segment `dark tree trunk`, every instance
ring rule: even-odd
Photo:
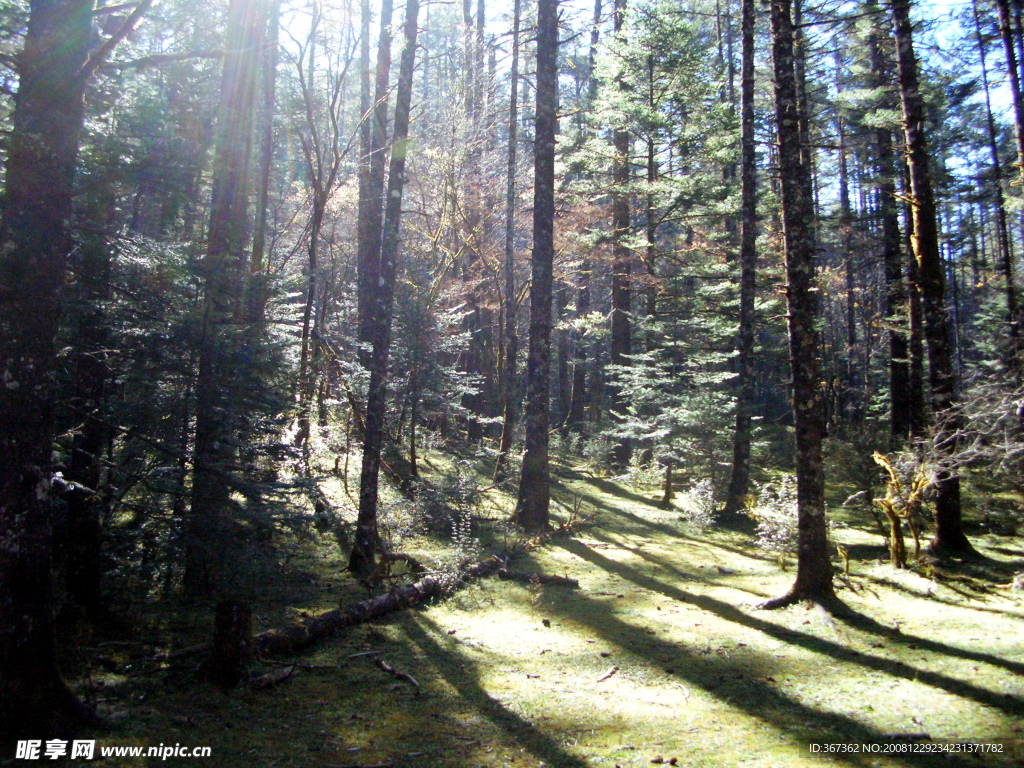
[[[496,481],[503,479],[508,455],[511,449],[516,417],[516,360],[518,349],[516,329],[515,254],[515,213],[516,191],[515,180],[517,161],[519,38],[521,0],[514,0],[513,17],[512,57],[510,79],[509,141],[507,159],[505,237],[503,274],[504,286],[504,338],[505,342],[503,392],[504,401],[503,424],[494,476]]]
[[[103,451],[110,437],[110,431],[102,417],[109,375],[107,356],[110,343],[110,330],[104,304],[111,299],[111,273],[112,249],[109,235],[113,232],[117,196],[114,184],[104,183],[91,194],[84,213],[92,232],[83,235],[80,248],[78,300],[84,307],[75,338],[75,410],[85,419],[73,442],[70,461],[64,473],[68,486],[65,575],[66,590],[73,603],[94,623],[104,618],[104,609],[100,589],[101,521],[104,493],[101,488]]]
[[[567,430],[579,430],[584,420],[587,398],[586,376],[587,364],[587,352],[583,339],[576,335],[574,346],[574,356],[572,378],[572,389],[567,417],[563,426]],[[598,83],[595,74],[595,64],[601,18],[602,0],[595,0],[594,13],[588,57],[588,105],[593,104],[597,94]],[[589,259],[584,258],[577,274],[577,317],[583,317],[590,312],[590,299],[589,284],[592,266]]]
[[[914,218],[908,160],[905,156],[901,164],[904,205],[905,250],[907,254],[907,273],[909,328],[909,398],[910,406],[909,421],[911,439],[917,442],[924,438],[927,425],[924,395],[924,318],[920,284],[919,269],[913,246]]]
[[[216,607],[214,632],[211,655],[203,664],[200,669],[202,676],[225,691],[230,690],[249,677],[249,669],[253,656],[252,613],[249,604],[234,600],[222,600]]]
[[[314,363],[319,354],[317,339],[319,330],[315,319],[315,308],[318,291],[319,263],[318,245],[329,191],[317,172],[323,168],[314,168],[311,162],[308,170],[311,175],[310,183],[313,187],[313,207],[310,224],[309,241],[307,247],[307,267],[308,273],[306,299],[302,319],[299,373],[298,378],[299,400],[298,428],[295,441],[297,445],[306,445],[310,434],[310,412],[316,377]]]
[[[558,35],[558,0],[538,0],[537,43],[537,95],[535,149],[535,172],[531,301],[527,387],[525,451],[516,512],[516,523],[527,531],[540,532],[548,527],[550,499],[548,445],[550,354],[550,341],[552,322],[552,279],[554,248],[554,177]]]
[[[908,152],[908,160],[913,207],[914,233],[912,243],[918,267],[928,353],[932,411],[937,423],[936,443],[941,456],[948,457],[955,451],[955,430],[952,409],[955,402],[955,380],[944,298],[943,266],[940,254],[936,210],[929,168],[927,143],[924,131],[924,111],[922,98],[918,88],[917,63],[913,48],[909,0],[893,0],[892,9],[897,55],[898,77]],[[959,477],[952,468],[944,465],[936,475],[935,536],[928,548],[936,555],[968,555],[975,551],[962,531]]]
[[[553,420],[554,424],[563,424],[567,418],[571,399],[571,391],[568,360],[569,356],[569,331],[565,329],[557,330],[557,346],[558,356],[555,399],[558,405],[558,412]],[[565,319],[569,299],[568,292],[568,286],[560,282],[555,297],[557,323]]]
[[[229,7],[227,36],[218,124],[218,138],[214,161],[210,224],[206,256],[201,266],[205,285],[205,299],[199,343],[199,367],[196,388],[196,420],[193,465],[192,507],[186,524],[184,589],[189,597],[206,597],[216,589],[228,545],[226,513],[230,489],[229,479],[234,463],[237,426],[236,400],[240,397],[241,357],[236,330],[242,296],[242,277],[245,272],[248,216],[248,184],[251,158],[252,122],[256,97],[264,21],[261,0],[233,0]]]
[[[742,511],[749,486],[750,474],[751,423],[754,395],[754,320],[756,285],[756,147],[754,129],[754,54],[756,13],[755,0],[742,0],[741,17],[741,75],[740,88],[741,110],[741,210],[739,331],[737,341],[736,423],[734,437],[732,469],[723,514],[726,519],[735,518]]]
[[[876,158],[879,198],[879,215],[881,226],[881,245],[886,285],[885,313],[889,321],[888,337],[889,345],[890,430],[895,444],[905,440],[910,434],[910,412],[909,349],[905,326],[909,321],[906,289],[903,281],[899,223],[896,199],[895,175],[897,171],[892,130],[879,126],[875,131]],[[883,49],[883,39],[877,23],[873,21],[868,40],[871,58],[871,85],[881,92],[879,107],[895,112],[896,105],[892,90],[891,59]],[[867,6],[878,13],[877,4]]]
[[[796,448],[798,523],[798,558],[796,581],[788,594],[766,603],[764,607],[778,607],[806,599],[832,606],[838,604],[832,585],[832,571],[827,545],[822,458],[824,414],[817,362],[817,349],[813,217],[813,201],[808,196],[810,168],[806,161],[806,149],[801,142],[801,111],[798,98],[800,89],[794,66],[794,42],[790,0],[771,0],[771,15],[773,63],[783,227],[786,256],[788,318]]]
[[[999,28],[1007,63],[1007,70],[1012,98],[1015,132],[1019,169],[1022,182],[1024,184],[1024,97],[1021,90],[1021,78],[1013,39],[1012,26],[1009,4],[1010,0],[994,0],[999,16]]]
[[[384,430],[389,350],[391,337],[391,319],[399,256],[401,210],[405,178],[405,168],[418,24],[419,0],[408,0],[404,27],[405,47],[402,53],[396,99],[393,140],[379,263],[379,279],[372,294],[373,304],[371,311],[373,344],[370,368],[370,379],[365,422],[358,519],[349,565],[350,570],[358,576],[365,577],[373,571],[378,546],[377,509],[380,460]]]
[[[366,187],[365,197],[360,196],[358,234],[359,240],[357,256],[357,313],[360,345],[359,358],[363,368],[369,368],[372,354],[368,348],[375,342],[373,334],[376,320],[372,315],[375,310],[375,297],[379,281],[383,210],[385,202],[383,198],[386,166],[386,144],[388,93],[391,59],[391,29],[393,0],[382,0],[374,98],[371,114],[364,113],[363,119],[370,124],[367,150],[364,156]],[[367,9],[367,20],[362,23],[365,28],[369,26]]]
[[[571,393],[567,416],[564,425],[567,430],[578,431],[584,420],[587,395],[586,379],[587,361],[587,354],[584,340],[578,336],[575,338]],[[583,317],[590,313],[590,302],[589,283],[591,272],[591,265],[589,260],[584,260],[581,264],[577,277],[579,284],[577,291],[577,317]]]
[[[860,400],[861,388],[857,367],[858,352],[856,319],[855,275],[852,216],[849,191],[848,158],[845,121],[841,116],[838,121],[839,167],[839,227],[844,259],[846,314],[846,353],[844,405],[843,417],[851,422],[856,422],[860,419],[861,404]],[[837,92],[841,93],[841,81],[837,70]]]
[[[263,62],[262,83],[264,87],[260,129],[260,182],[256,204],[252,252],[249,268],[249,279],[247,307],[247,320],[258,327],[264,320],[266,299],[265,268],[267,229],[270,184],[274,161],[274,123],[280,18],[280,0],[271,0],[269,10],[262,56]]]
[[[51,488],[54,429],[52,406],[55,398],[56,336],[61,307],[61,287],[72,242],[70,228],[74,174],[84,110],[85,67],[91,32],[92,0],[36,0],[32,4],[23,49],[17,59],[19,88],[7,142],[6,182],[0,243],[0,404],[0,744],[16,738],[55,738],[88,716],[88,710],[75,699],[58,675],[53,648],[51,561]]]
[[[1004,275],[1007,307],[1007,326],[1009,341],[1007,356],[1008,368],[1016,371],[1020,364],[1020,344],[1019,317],[1013,271],[1013,263],[1002,183],[1002,171],[997,142],[997,131],[991,108],[991,104],[984,42],[981,31],[976,0],[973,6],[976,35],[978,43],[986,110],[986,120],[989,148],[991,155],[997,219],[997,242],[1000,253],[1000,267]],[[1011,41],[1008,49],[1012,55],[1013,46]],[[1019,81],[1017,88],[1019,98]]]
[[[630,132],[624,127],[617,127],[613,133],[614,153],[613,165],[612,218],[613,255],[612,278],[611,339],[611,364],[619,366],[629,366],[631,350],[631,256],[626,244],[630,229],[629,178]],[[619,437],[612,453],[613,464],[620,469],[628,465],[631,454],[630,440]],[[616,422],[625,421],[626,402],[622,399],[619,386],[612,386],[610,410]],[[614,27],[616,34],[621,34],[627,0],[614,0]],[[621,91],[627,87],[619,75],[615,86]]]

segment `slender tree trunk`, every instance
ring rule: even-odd
[[[313,206],[307,250],[308,264],[307,294],[303,314],[301,333],[299,374],[298,378],[299,390],[299,404],[298,427],[295,443],[299,445],[306,445],[310,435],[310,413],[315,382],[314,361],[318,356],[318,345],[316,339],[317,324],[315,318],[315,309],[318,290],[319,267],[318,246],[326,205],[326,198],[330,191],[323,187],[322,179],[312,177],[310,183],[316,187],[313,191]],[[309,171],[312,175],[316,171],[311,164]]]
[[[587,398],[586,376],[587,366],[587,350],[583,340],[578,333],[575,338],[572,383],[572,390],[567,418],[563,427],[567,430],[580,430],[584,420]],[[593,104],[597,94],[598,83],[595,73],[596,50],[598,43],[601,18],[602,0],[595,0],[594,13],[588,57],[588,105]],[[588,258],[583,258],[577,276],[578,285],[577,290],[576,317],[585,317],[590,311],[590,299],[589,284],[592,266]]]
[[[259,75],[260,51],[264,23],[261,0],[234,0],[230,4],[215,157],[207,254],[201,267],[205,284],[205,299],[199,343],[199,367],[196,389],[196,420],[193,465],[192,507],[186,524],[184,589],[192,598],[209,596],[217,587],[228,546],[226,512],[228,508],[229,479],[234,463],[237,426],[236,400],[241,393],[239,344],[235,330],[242,297],[242,280],[246,264],[248,209],[248,184],[251,160],[252,124]]]
[[[837,129],[839,149],[839,227],[844,259],[846,312],[846,354],[844,404],[843,418],[856,423],[860,416],[860,386],[857,368],[857,339],[856,316],[855,277],[852,215],[849,190],[848,157],[845,120],[839,116]],[[841,81],[837,70],[836,77],[837,93],[841,93]]]
[[[6,181],[0,241],[0,403],[0,744],[16,738],[54,738],[88,717],[88,710],[76,700],[58,675],[53,648],[51,558],[51,491],[57,333],[65,264],[73,243],[70,229],[74,174],[83,119],[86,64],[91,33],[92,0],[36,0],[32,5],[22,51],[17,58],[19,88],[7,143]]]
[[[955,449],[955,430],[952,408],[955,402],[955,380],[944,298],[943,266],[940,254],[936,210],[929,168],[928,148],[924,131],[924,108],[918,87],[917,64],[913,47],[910,17],[910,0],[892,0],[893,21],[897,52],[898,77],[908,152],[908,160],[913,207],[914,230],[912,244],[918,267],[929,361],[932,411],[937,423],[936,444],[943,459],[951,456]],[[975,552],[962,530],[959,477],[952,468],[945,466],[936,475],[935,536],[929,546],[931,553],[965,555]]]
[[[405,177],[405,170],[418,23],[419,0],[408,0],[404,27],[405,47],[402,53],[396,99],[393,139],[379,265],[379,280],[372,297],[373,341],[366,415],[357,525],[349,565],[350,571],[364,578],[372,572],[378,547],[377,509],[380,460],[384,429],[389,350],[391,337],[391,320],[400,246],[400,220]]]
[[[741,13],[741,78],[740,82],[741,116],[741,179],[740,289],[739,328],[737,343],[736,423],[734,436],[732,469],[723,514],[726,519],[735,519],[742,510],[749,487],[750,473],[751,424],[754,395],[754,320],[756,285],[756,149],[754,129],[754,56],[756,9],[754,0],[742,0]]]
[[[630,365],[631,343],[631,256],[626,243],[630,229],[629,182],[630,175],[629,160],[631,142],[629,130],[624,127],[617,127],[613,132],[614,154],[613,164],[612,219],[613,254],[612,281],[611,339],[611,364],[624,367]],[[612,453],[613,464],[620,469],[628,465],[632,453],[629,438],[619,437]],[[625,420],[626,403],[622,398],[619,386],[613,386],[610,409],[617,423]],[[622,34],[627,0],[614,0],[614,29],[617,36]],[[619,75],[615,86],[623,91],[627,86]]]
[[[364,120],[370,120],[369,144],[366,156],[366,190],[365,205],[359,208],[357,271],[357,311],[360,347],[359,358],[363,368],[369,368],[371,360],[370,346],[374,343],[373,332],[376,319],[371,315],[375,310],[374,298],[379,282],[381,242],[383,228],[384,190],[386,163],[387,114],[392,42],[391,31],[393,0],[382,0],[374,98],[371,115],[364,114]]]
[[[569,332],[565,328],[555,332],[557,336],[557,352],[558,356],[555,399],[558,406],[558,412],[553,420],[554,424],[563,424],[567,418],[571,399],[571,391],[568,360],[569,356]],[[555,306],[557,323],[565,319],[569,299],[568,286],[560,281],[555,296]]]
[[[1000,253],[1000,267],[1004,275],[1007,307],[1007,326],[1009,341],[1007,358],[1008,367],[1012,370],[1017,370],[1020,363],[1020,343],[1019,316],[1013,270],[1013,263],[1005,203],[1002,186],[1002,171],[997,142],[997,133],[991,107],[984,41],[982,36],[976,0],[973,6],[976,36],[978,43],[986,110],[986,120],[989,148],[991,155],[997,219],[997,243]],[[1016,93],[1019,99],[1019,81]],[[1012,53],[1012,41],[1008,49]]]
[[[1011,90],[1018,161],[1021,180],[1024,184],[1024,98],[1022,94],[1020,73],[1013,39],[1009,0],[995,0],[999,18],[999,29],[1004,48],[1007,65],[1008,78]]]
[[[886,285],[885,314],[888,319],[890,430],[895,445],[908,437],[910,430],[910,411],[909,352],[906,325],[909,321],[906,289],[903,281],[895,177],[897,171],[893,143],[893,132],[888,128],[882,126],[875,128],[876,166],[882,256]],[[873,21],[868,40],[871,62],[871,85],[881,93],[879,107],[895,112],[897,106],[892,89],[892,75],[891,60],[882,47],[882,36],[877,23]],[[876,14],[880,13],[877,4],[873,2],[866,8]]]
[[[786,251],[787,299],[796,447],[798,521],[798,560],[796,581],[788,594],[764,604],[771,609],[806,599],[835,607],[839,603],[834,594],[826,533],[822,447],[824,426],[822,397],[817,364],[817,348],[814,253],[813,202],[808,195],[810,170],[802,144],[800,90],[794,62],[794,36],[790,0],[771,0],[771,16],[774,81],[784,242]]]
[[[504,399],[503,424],[494,476],[496,481],[503,479],[508,455],[511,449],[516,417],[516,360],[518,349],[516,325],[515,254],[515,221],[517,152],[519,43],[521,0],[514,0],[512,43],[512,57],[510,78],[509,139],[507,161],[505,238],[503,276],[504,281],[505,359],[503,390]]]
[[[68,486],[65,579],[66,590],[73,603],[94,623],[100,621],[105,613],[101,593],[101,510],[105,493],[100,487],[102,476],[102,454],[111,433],[102,418],[109,375],[107,359],[110,342],[110,329],[105,307],[111,296],[112,248],[109,235],[114,231],[117,196],[114,183],[104,183],[91,192],[84,214],[94,231],[83,234],[80,246],[79,276],[80,292],[78,298],[84,308],[73,346],[75,350],[75,407],[85,419],[73,442],[70,461],[64,473]]]
[[[266,300],[265,269],[266,243],[270,185],[274,158],[274,124],[277,64],[278,60],[280,16],[280,0],[271,0],[262,55],[263,61],[263,99],[260,130],[260,182],[256,204],[252,254],[249,271],[249,289],[247,320],[257,326],[263,324]]]
[[[554,243],[554,176],[558,35],[558,0],[538,0],[537,41],[537,91],[535,153],[535,175],[530,329],[527,380],[527,394],[525,451],[516,512],[516,523],[527,531],[538,532],[547,528],[549,520],[549,499],[548,423]]]
[[[907,272],[909,331],[908,343],[909,351],[909,369],[910,435],[913,441],[918,442],[924,438],[927,425],[924,395],[924,316],[918,263],[915,255],[913,243],[914,222],[909,166],[905,151],[901,165],[902,177],[902,192],[905,229],[904,242],[907,259]]]

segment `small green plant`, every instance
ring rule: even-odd
[[[682,516],[685,521],[699,530],[703,530],[714,525],[715,503],[714,487],[710,478],[703,478],[694,481],[683,494]]]
[[[642,453],[634,451],[631,457],[629,466],[626,473],[630,483],[634,489],[640,489],[646,487],[657,486],[661,481],[663,475],[656,462],[652,460],[644,463]]]
[[[752,506],[747,508],[747,514],[757,522],[756,537],[757,546],[776,559],[782,569],[786,570],[786,557],[795,551],[798,516],[796,478],[785,476],[774,483],[757,484],[758,491]]]

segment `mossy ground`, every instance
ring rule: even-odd
[[[593,518],[573,535],[558,537],[514,563],[513,569],[575,577],[581,588],[530,585],[486,579],[470,584],[447,601],[406,612],[327,640],[293,660],[302,663],[295,676],[273,688],[222,693],[196,680],[195,659],[102,672],[95,663],[89,684],[103,710],[120,722],[116,731],[98,735],[99,744],[211,746],[211,759],[165,761],[220,766],[542,766],[641,766],[660,760],[688,766],[786,766],[851,765],[931,766],[1020,765],[1024,759],[1024,595],[992,587],[1023,567],[1022,540],[985,534],[973,540],[987,560],[950,578],[894,569],[878,561],[885,551],[869,520],[852,521],[834,534],[850,554],[850,582],[838,594],[861,618],[838,620],[818,609],[799,606],[771,613],[757,609],[758,602],[785,592],[793,579],[740,532],[688,529],[678,508],[663,509],[654,502],[655,488],[641,492],[581,473],[565,471],[554,490],[558,515],[577,504]],[[337,544],[327,535],[296,542],[274,590],[255,605],[257,631],[296,615],[362,599],[367,594],[345,577]],[[82,657],[99,654],[123,661],[172,642],[176,648],[203,640],[210,626],[208,613],[166,605],[137,614],[137,630],[125,645],[86,641]],[[863,744],[912,733],[933,739],[1018,739],[1000,755],[884,756],[849,753],[832,757],[810,756],[807,743]],[[418,680],[420,691],[374,667],[368,650],[380,650],[388,664]],[[484,507],[496,522],[508,513],[508,498],[491,489]],[[164,761],[153,758],[106,760],[107,765],[153,766]]]

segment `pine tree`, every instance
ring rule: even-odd
[[[528,532],[540,532],[548,527],[550,497],[548,452],[550,356],[554,245],[554,204],[558,34],[557,0],[538,0],[534,215],[529,349],[527,375],[526,440],[515,521]]]

